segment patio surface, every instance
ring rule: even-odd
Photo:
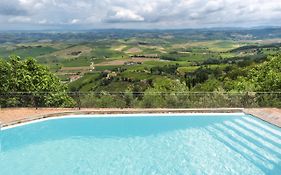
[[[252,109],[246,109],[242,110],[247,114],[250,114],[263,120],[267,122],[277,126],[281,128],[281,109],[277,108],[254,108]]]

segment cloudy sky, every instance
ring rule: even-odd
[[[281,0],[0,0],[0,29],[79,29],[110,28],[146,28],[150,29],[155,28],[194,28],[217,27],[242,27],[265,26],[281,26]]]

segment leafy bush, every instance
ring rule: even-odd
[[[60,82],[59,78],[52,73],[44,66],[38,64],[35,59],[31,58],[26,59],[22,60],[17,56],[13,56],[7,61],[0,59],[0,91],[1,97],[0,104],[2,107],[25,106],[55,107],[70,107],[74,105],[74,101],[68,96],[66,91],[67,89],[65,85]]]

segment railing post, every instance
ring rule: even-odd
[[[35,92],[33,95],[35,103],[36,111],[38,109],[38,105],[37,96]]]
[[[33,107],[37,108],[35,109],[37,110],[38,109],[37,105],[36,96],[35,98],[35,93],[29,93],[29,96],[31,96],[33,103]]]
[[[81,110],[81,104],[80,97],[80,93],[78,92],[76,92],[77,103],[78,105],[78,109]]]
[[[246,104],[245,108],[248,108],[249,106],[249,99],[250,101],[249,96],[249,92],[247,91],[245,95],[245,102],[246,100],[245,106]]]

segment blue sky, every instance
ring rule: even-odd
[[[12,29],[16,30],[21,29],[83,29],[106,28],[122,28],[153,29],[158,28],[162,29],[173,28],[195,28],[218,27],[243,27],[266,26],[281,26],[281,0],[0,0],[0,29]]]

